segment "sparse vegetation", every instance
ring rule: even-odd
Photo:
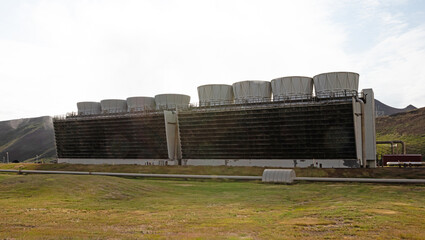
[[[377,118],[376,125],[377,141],[401,140],[405,142],[407,147],[407,153],[412,153],[422,154],[424,160],[425,158],[425,108],[415,110],[384,117]],[[378,155],[385,154],[391,154],[390,147],[385,145],[377,145]],[[400,148],[398,148],[398,153],[402,153]]]
[[[269,185],[258,182],[228,182],[132,179],[96,176],[46,175],[28,175],[0,174],[0,238],[5,239],[15,238],[20,239],[185,239],[340,239],[423,239],[425,226],[425,202],[425,187],[412,185],[389,185],[342,183],[299,183],[292,185]]]
[[[52,122],[50,117],[40,117],[36,118],[20,119],[0,122],[0,162],[3,162],[3,157],[5,157],[7,151],[9,154],[10,162],[17,160],[18,161],[36,161],[36,155],[38,155],[37,159],[41,161],[50,162],[56,157],[56,152],[54,144],[54,134]]]

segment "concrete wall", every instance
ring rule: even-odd
[[[248,166],[273,167],[320,167],[320,165],[324,168],[348,168],[361,166],[362,152],[361,110],[361,105],[353,98],[352,102],[353,106],[354,134],[356,145],[356,153],[357,159],[346,160],[342,159],[292,159],[293,157],[286,159],[243,159],[244,157],[240,159],[209,159],[209,156],[204,159],[182,159],[182,165],[203,165]],[[58,163],[95,164],[115,164],[166,165],[177,165],[182,158],[181,145],[179,133],[179,125],[178,112],[168,110],[163,112],[165,127],[167,151],[166,155],[160,158],[166,158],[168,155],[168,159],[116,159],[92,158],[69,158],[63,157],[58,159]],[[365,111],[366,147],[367,163],[369,167],[375,167],[376,145],[375,129],[374,100],[373,91],[370,89],[364,89],[365,101]],[[181,119],[183,119],[184,112],[182,112]],[[350,117],[351,112],[347,112]]]
[[[127,164],[148,165],[177,165],[177,163],[178,162],[167,159],[102,159],[88,158],[90,159],[84,158],[86,159],[80,158],[58,158],[58,163],[82,164],[109,164],[113,165],[118,164]]]
[[[366,146],[366,150],[367,166],[373,168],[377,167],[376,166],[376,140],[375,119],[376,115],[375,114],[374,93],[372,89],[362,89],[363,93],[365,97],[365,114]]]
[[[303,168],[315,166],[314,167],[318,168],[321,166],[324,168],[357,168],[361,166],[356,161],[352,160],[334,159],[330,160],[298,159],[295,160],[281,159],[219,159],[184,159],[181,165],[204,166],[246,166],[269,167],[283,167],[292,168],[296,167]],[[124,164],[151,165],[178,165],[177,161],[166,159],[96,159],[64,158],[59,158],[57,163],[84,164],[109,164],[113,165]]]
[[[333,159],[321,159],[319,160],[313,159],[252,159],[182,159],[182,165],[207,166],[245,166],[268,167],[277,167],[292,168],[296,167],[303,168],[311,167],[320,168],[320,166],[323,168],[358,168],[360,167],[359,163],[355,160]]]
[[[376,142],[375,119],[374,98],[374,94],[372,89],[363,89],[365,105],[364,113],[365,127],[365,136],[366,166],[372,168],[376,168]],[[360,103],[356,102],[353,97],[353,114],[355,126],[356,149],[357,153],[357,157],[360,163],[362,158],[362,144],[361,111],[361,107]]]
[[[181,148],[179,134],[178,128],[177,113],[172,111],[164,111],[165,126],[166,132],[167,143],[168,155],[169,159],[177,160],[182,158]]]

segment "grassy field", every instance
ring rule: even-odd
[[[376,137],[378,142],[379,141],[383,141],[400,140],[405,142],[406,144],[406,149],[407,153],[414,154],[420,154],[425,155],[425,134],[419,135],[401,135],[397,133],[384,134],[380,134],[378,133]],[[391,148],[389,144],[379,144],[381,145],[377,145],[377,150],[378,154],[391,154]],[[401,144],[397,144],[398,148],[397,147],[394,149],[396,154],[402,154],[402,151]]]
[[[404,113],[395,114],[390,116],[378,117],[376,120],[376,135],[377,141],[382,141],[401,140],[406,143],[407,153],[414,154],[422,154],[425,162],[425,108],[422,108]],[[391,153],[389,145],[377,145],[377,151],[379,155],[384,154],[389,154]],[[397,153],[402,153],[401,147],[395,149]]]
[[[0,239],[161,239],[344,239],[423,239],[425,235],[425,185],[399,185],[336,183],[299,183],[292,185],[275,185],[256,182],[211,181],[156,180],[97,176],[51,175],[28,175],[0,174]]]

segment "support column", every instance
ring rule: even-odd
[[[375,104],[374,93],[372,89],[362,89],[365,101],[365,114],[366,142],[366,152],[367,166],[370,168],[376,168],[376,139],[375,120],[376,116],[375,109]]]
[[[178,165],[178,161],[182,158],[181,150],[180,139],[178,135],[178,128],[177,113],[172,111],[164,111],[165,126],[167,143],[168,157],[170,160],[174,161],[174,165]]]

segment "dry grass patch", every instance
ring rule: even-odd
[[[280,222],[280,224],[285,224],[302,226],[321,225],[331,225],[335,224],[335,222],[327,220],[311,217],[303,217],[301,218],[296,218],[285,220]]]
[[[398,212],[396,211],[385,209],[364,209],[366,210],[362,210],[362,212],[371,213],[380,214],[391,215],[398,214]]]

